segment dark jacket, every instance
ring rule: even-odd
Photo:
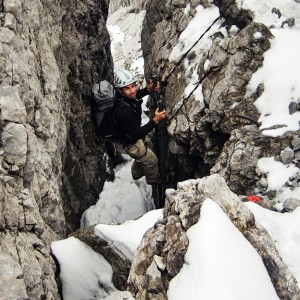
[[[149,120],[148,124],[141,126],[142,114],[142,98],[149,94],[146,88],[137,91],[137,99],[130,99],[120,95],[118,95],[118,100],[116,100],[120,102],[115,105],[115,116],[117,124],[117,139],[121,144],[125,145],[134,144],[137,140],[142,139],[150,132],[154,129],[156,124],[153,120]]]

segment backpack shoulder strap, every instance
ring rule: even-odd
[[[126,102],[126,101],[121,98],[117,99],[115,99],[115,105],[121,107],[129,107],[130,109],[130,104]]]

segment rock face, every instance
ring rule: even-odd
[[[108,12],[107,0],[59,1],[0,0],[0,9],[0,237],[0,299],[39,299],[60,299],[55,276],[56,266],[49,252],[50,243],[77,229],[82,212],[95,202],[106,178],[112,176],[111,163],[105,152],[103,142],[95,137],[88,101],[82,94],[87,86],[102,79],[112,80],[112,61],[110,53],[110,42],[105,25]],[[168,80],[168,85],[164,90],[170,122],[169,167],[169,179],[171,187],[185,179],[215,174],[201,181],[197,180],[188,187],[179,184],[177,192],[169,189],[164,220],[148,231],[134,259],[129,278],[130,290],[138,299],[166,299],[167,284],[180,270],[188,244],[185,231],[198,220],[202,202],[208,197],[218,204],[262,256],[279,297],[283,299],[299,299],[299,292],[294,279],[280,259],[274,246],[266,232],[256,223],[251,213],[225,185],[222,176],[232,191],[239,194],[248,194],[254,192],[273,197],[275,192],[267,189],[265,175],[256,170],[257,160],[263,156],[274,156],[285,165],[293,161],[299,168],[300,132],[289,133],[279,138],[267,138],[259,128],[258,113],[253,103],[265,90],[261,84],[252,95],[246,95],[246,86],[252,75],[262,66],[264,53],[270,48],[271,31],[263,24],[255,23],[251,12],[239,9],[234,2],[227,0],[213,1],[223,19],[218,30],[209,34],[210,48],[187,54],[188,65],[196,61],[198,66],[187,75],[181,65],[174,69],[169,57],[181,34],[195,15],[199,3],[204,7],[214,6],[211,2],[182,0],[154,1],[117,1],[110,7],[112,11],[120,5],[133,4],[138,10],[146,8],[146,15],[143,26],[142,45],[145,61],[146,79],[155,72]],[[74,234],[111,258],[115,268],[114,283],[121,289],[125,288],[130,263],[122,257],[114,256],[102,240],[93,241],[89,234],[78,232]],[[184,109],[178,110],[177,103],[194,71],[202,81],[203,103],[195,95],[184,100]],[[287,211],[299,206],[297,199],[290,199],[283,208]],[[297,176],[287,183],[292,187],[298,187],[300,180]],[[299,109],[295,102],[289,106],[290,115]],[[214,185],[223,186],[222,195],[210,187]],[[291,18],[286,25],[294,26]]]
[[[234,1],[221,0],[209,5],[207,1],[152,1],[147,4],[142,34],[142,45],[145,61],[145,77],[148,78],[153,72],[159,74],[162,79],[167,79],[168,84],[164,91],[167,108],[169,112],[169,148],[168,169],[170,187],[175,187],[174,183],[190,178],[197,178],[216,173],[222,174],[231,189],[238,194],[244,194],[258,192],[265,193],[256,184],[260,179],[261,174],[257,174],[255,167],[259,158],[263,156],[275,156],[279,158],[281,151],[288,147],[297,153],[297,146],[293,146],[293,140],[299,136],[299,132],[290,133],[278,138],[269,138],[265,136],[263,130],[259,130],[258,119],[260,115],[254,104],[256,100],[264,91],[263,85],[259,85],[254,93],[250,95],[246,94],[246,87],[253,74],[262,66],[264,53],[270,48],[270,41],[273,37],[268,27],[263,24],[253,22],[253,12],[238,8]],[[170,54],[178,43],[179,37],[196,14],[199,4],[206,8],[218,7],[219,13],[222,18],[216,27],[212,27],[200,42],[210,40],[210,47],[204,47],[199,50],[192,49],[183,61],[174,68],[175,62],[170,61]],[[182,96],[188,82],[196,82],[195,77],[192,81],[192,74],[196,74],[198,80],[202,82],[203,99],[199,99],[197,95],[193,94],[186,98]],[[291,104],[290,115],[297,108]],[[179,107],[178,100],[185,104]],[[205,32],[199,30],[199,37]],[[295,155],[294,163],[298,163]],[[210,24],[204,29],[209,29]]]
[[[238,196],[231,192],[223,178],[216,174],[202,179],[195,180],[189,183],[179,183],[176,191],[171,189],[167,191],[166,203],[163,220],[158,222],[155,226],[147,231],[142,242],[135,253],[128,281],[130,290],[137,299],[167,299],[167,291],[170,280],[178,274],[184,262],[184,256],[187,250],[189,242],[186,235],[186,231],[198,221],[200,217],[203,200],[210,199],[218,204],[237,228],[242,232],[245,237],[260,254],[277,293],[280,299],[298,299],[300,292],[295,278],[284,264],[274,245],[272,239],[264,228],[255,222],[255,218],[248,208],[240,200]]]
[[[141,0],[114,0],[109,2],[109,13],[111,14],[121,7],[126,7],[131,6],[137,11],[144,9],[145,9],[148,0],[145,1]]]
[[[100,254],[111,264],[113,271],[112,282],[116,288],[123,291],[127,289],[127,279],[129,274],[130,266],[131,268],[131,263],[127,257],[120,251],[115,247],[113,245],[109,245],[106,241],[100,238],[96,235],[94,230],[95,226],[92,226],[86,229],[81,229],[76,231],[72,235],[88,245],[96,252]]]
[[[142,241],[134,253],[132,261],[128,260],[122,252],[110,243],[96,236],[94,226],[77,231],[71,235],[90,245],[95,251],[101,254],[113,267],[113,283],[121,292],[111,295],[106,299],[117,299],[129,297],[129,299],[168,299],[167,294],[171,280],[180,272],[185,262],[185,255],[189,246],[189,240],[186,232],[201,219],[203,202],[208,199],[215,202],[224,212],[228,218],[244,236],[257,252],[265,266],[279,299],[299,299],[300,291],[295,278],[284,263],[276,248],[272,238],[263,226],[259,224],[252,213],[240,198],[230,190],[223,177],[215,174],[205,178],[179,183],[176,190],[167,189],[166,202],[163,213],[163,218],[156,222],[156,224],[145,233]],[[289,199],[290,206],[298,206],[294,199]],[[264,206],[263,199],[259,203]],[[131,291],[129,295],[125,290]]]
[[[80,216],[86,208],[95,203],[107,175],[106,167],[109,163],[101,141],[97,141],[89,113],[89,103],[81,95],[84,87],[101,79],[112,79],[112,62],[110,52],[110,42],[105,26],[108,9],[106,1],[96,1],[88,0],[77,3],[70,1],[43,1],[5,0],[0,2],[0,16],[1,20],[0,35],[0,216],[0,299],[7,299],[59,299],[60,297],[55,279],[55,264],[49,253],[51,241],[59,239],[79,226]]]
[[[106,179],[111,172],[107,171],[111,167],[109,158],[104,151],[103,142],[99,142],[95,135],[94,127],[90,117],[90,108],[88,100],[80,95],[86,87],[103,79],[112,80],[112,60],[110,52],[110,41],[105,24],[108,9],[106,1],[83,1],[78,7],[69,2],[63,4],[67,9],[62,21],[62,44],[59,56],[62,76],[65,86],[61,100],[68,99],[64,106],[64,113],[67,117],[66,149],[63,153],[62,194],[68,233],[79,227],[80,216],[90,206],[95,203]]]

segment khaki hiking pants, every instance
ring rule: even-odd
[[[131,169],[132,177],[136,180],[144,176],[146,177],[147,182],[151,182],[156,180],[160,178],[158,164],[158,160],[156,156],[150,148],[146,147],[142,139],[139,139],[135,144],[124,146],[116,142],[117,149],[120,153],[127,154],[134,159]]]

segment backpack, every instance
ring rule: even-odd
[[[92,110],[92,116],[94,120],[96,127],[96,131],[98,135],[105,138],[112,139],[116,138],[117,130],[117,126],[115,118],[114,111],[113,107],[114,107],[116,101],[114,88],[108,81],[104,80],[94,85],[91,90],[90,97],[90,102]]]

